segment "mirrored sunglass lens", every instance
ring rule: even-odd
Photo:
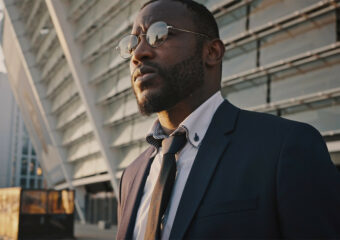
[[[146,38],[148,42],[152,47],[156,47],[163,43],[166,39],[168,35],[168,31],[167,24],[164,22],[156,22],[151,25],[147,31],[147,33]]]
[[[138,39],[136,36],[132,35],[128,35],[120,40],[119,45],[120,54],[123,58],[127,58],[131,57],[132,51],[134,50],[138,43]]]

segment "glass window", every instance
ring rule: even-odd
[[[31,190],[33,191],[23,191],[22,194],[22,204],[21,211],[22,213],[33,214],[44,214],[46,213],[47,193],[43,191]]]
[[[15,176],[16,170],[16,154],[13,158],[12,165],[12,176]]]
[[[17,150],[18,146],[17,147],[18,144],[16,139],[14,146],[14,153],[17,154]]]
[[[28,136],[28,133],[26,128],[24,124],[23,127],[23,131],[25,136]]]
[[[48,211],[49,213],[58,214],[66,213],[67,214],[72,214],[74,210],[74,192],[72,191],[62,190],[64,191],[50,191],[48,197]]]
[[[26,188],[26,179],[25,178],[21,178],[20,182],[20,186],[23,188]]]
[[[15,174],[16,166],[14,163],[13,166],[11,170],[11,175],[13,176],[17,175]]]
[[[31,155],[33,156],[37,155],[36,154],[35,150],[32,145],[31,151]]]
[[[36,175],[36,171],[35,167],[36,163],[34,159],[31,159],[29,170],[30,176],[35,176]]]
[[[30,179],[29,188],[35,188],[35,179]]]
[[[15,180],[16,180],[14,176],[11,180],[11,186],[16,186],[16,184]]]
[[[38,179],[37,182],[37,187],[38,189],[42,188],[42,179]]]
[[[27,170],[28,166],[27,157],[23,156],[21,160],[21,175],[25,175],[27,174]]]
[[[28,155],[29,149],[29,140],[28,138],[24,136],[23,138],[22,145],[22,154]]]

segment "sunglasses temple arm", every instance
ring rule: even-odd
[[[195,32],[188,30],[183,29],[174,27],[172,26],[167,26],[168,29],[172,29],[180,31],[194,34],[206,37],[210,38],[209,37],[208,35],[196,32]]]

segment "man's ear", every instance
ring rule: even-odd
[[[220,39],[216,39],[209,41],[205,46],[205,63],[207,67],[212,67],[216,65],[218,65],[222,62],[225,50],[225,47],[223,43]]]

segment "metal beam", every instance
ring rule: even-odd
[[[64,53],[74,79],[79,91],[80,96],[85,106],[87,115],[92,126],[95,137],[100,147],[100,151],[107,166],[108,173],[110,177],[110,181],[112,185],[115,195],[119,200],[119,190],[117,180],[115,176],[116,171],[115,160],[119,158],[117,156],[110,148],[109,143],[110,135],[103,127],[103,121],[102,117],[103,115],[95,104],[96,100],[94,86],[89,86],[89,69],[82,63],[81,58],[83,50],[73,37],[75,32],[75,24],[68,21],[67,12],[67,6],[62,1],[56,0],[46,0],[46,3]]]
[[[49,136],[51,140],[52,145],[56,150],[57,159],[61,167],[64,178],[67,184],[70,189],[74,189],[68,170],[65,165],[62,159],[66,159],[66,153],[57,145],[58,141],[55,134],[53,134],[54,119],[52,119],[52,116],[48,114],[49,107],[46,102],[41,99],[43,99],[42,95],[45,89],[42,89],[42,86],[36,85],[40,80],[39,70],[36,68],[30,67],[35,65],[35,58],[33,58],[28,51],[24,51],[23,49],[28,49],[32,46],[25,46],[29,44],[29,41],[25,35],[18,36],[18,29],[24,29],[24,24],[16,18],[14,22],[9,12],[11,12],[16,16],[20,15],[20,13],[16,6],[13,4],[13,0],[4,0],[5,10],[6,17],[7,17],[12,31],[14,36],[13,41],[14,41],[20,55],[20,59],[25,70],[26,75],[33,92],[36,102],[46,127]],[[85,223],[85,218],[77,200],[76,199],[75,205],[81,221]],[[11,11],[7,10],[10,6]]]

